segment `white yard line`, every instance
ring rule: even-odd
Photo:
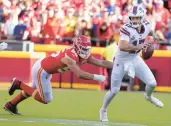
[[[41,122],[47,123],[62,124],[69,125],[73,125],[82,126],[80,125],[84,126],[82,125],[87,126],[109,126],[107,125],[114,126],[146,126],[148,125],[135,124],[129,123],[125,123],[109,122],[103,122],[93,121],[77,120],[60,119],[38,119],[34,118],[26,119],[12,119],[4,118],[0,118],[0,122],[3,121],[19,122],[32,123],[38,122],[43,123]]]

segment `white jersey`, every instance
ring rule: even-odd
[[[141,33],[138,32],[136,28],[131,27],[131,25],[127,23],[128,24],[123,25],[121,29],[120,30],[120,40],[124,40],[129,42],[129,44],[131,44],[135,45],[135,46],[144,42],[149,33],[151,29],[151,26],[149,22],[145,21],[142,24],[142,28]],[[118,46],[115,57],[115,59],[122,60],[130,60],[139,54],[140,51],[135,51],[125,52],[120,50]]]

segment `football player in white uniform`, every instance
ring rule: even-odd
[[[121,29],[120,30],[120,37],[119,44],[115,57],[112,74],[111,77],[111,87],[110,91],[107,92],[104,98],[103,104],[100,110],[100,120],[103,121],[108,121],[107,114],[107,108],[110,103],[115,96],[119,91],[120,90],[121,82],[125,73],[127,73],[130,77],[134,78],[134,76],[136,76],[140,79],[146,84],[146,88],[145,89],[146,91],[144,95],[146,100],[147,100],[156,106],[161,108],[165,105],[158,99],[151,95],[152,94],[156,86],[156,81],[151,71],[140,56],[137,54],[139,53],[141,49],[145,49],[152,43],[144,43],[146,37],[149,35],[153,36],[154,40],[159,40],[158,36],[157,36],[151,31],[150,27],[150,23],[144,20],[146,19],[144,19],[146,12],[146,10],[140,6],[133,6],[130,11],[128,15],[129,20],[127,24],[123,25]]]

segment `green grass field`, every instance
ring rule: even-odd
[[[171,126],[171,99],[170,101],[171,94],[163,93],[155,93],[155,95],[162,100],[165,105],[164,108],[161,109],[154,106],[150,103],[144,100],[143,92],[120,92],[113,101],[108,110],[108,115],[110,122],[106,123],[99,122],[99,110],[102,104],[103,99],[105,92],[93,91],[84,90],[58,89],[53,89],[54,100],[50,104],[44,105],[39,103],[35,101],[31,98],[22,103],[18,107],[19,111],[23,114],[20,116],[14,116],[10,114],[2,108],[3,104],[8,100],[9,100],[14,96],[8,96],[7,91],[3,90],[0,90],[0,106],[1,104],[0,113],[0,126],[70,126],[74,125],[81,126]]]

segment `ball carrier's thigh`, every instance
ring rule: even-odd
[[[111,90],[112,92],[116,92],[117,93],[120,89],[121,83],[125,73],[124,70],[124,64],[122,63],[117,62],[119,61],[114,61],[113,70],[112,68],[111,82]]]
[[[135,60],[133,62],[135,70],[135,75],[140,79],[146,84],[154,86],[156,85],[156,81],[154,76],[149,68],[146,64],[142,59],[141,57],[137,56]]]

